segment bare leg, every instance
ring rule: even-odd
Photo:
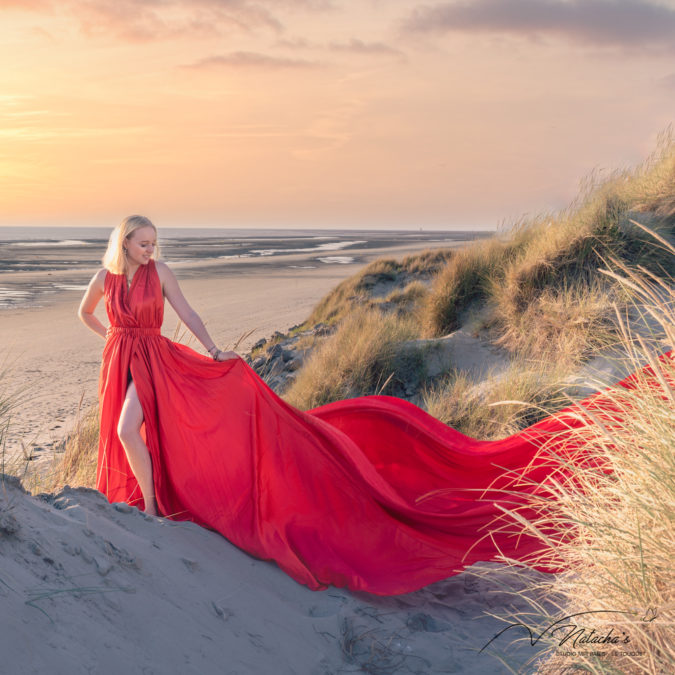
[[[157,515],[156,501],[154,489],[151,458],[140,432],[143,419],[143,413],[133,380],[128,387],[118,425],[118,435],[126,453],[129,464],[140,487],[145,504],[145,512],[151,515]]]

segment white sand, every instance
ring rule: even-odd
[[[488,653],[476,653],[505,625],[484,613],[501,610],[513,600],[498,592],[504,574],[496,564],[492,576],[480,579],[466,572],[407,595],[384,597],[334,588],[314,592],[292,580],[272,562],[256,560],[217,534],[194,525],[148,516],[125,504],[111,505],[99,492],[85,488],[67,489],[50,502],[23,494],[15,485],[0,483],[0,671],[11,675],[144,673],[148,675],[325,675],[341,673],[508,673],[507,669]],[[507,652],[513,668],[520,668],[538,652],[527,643]],[[494,646],[505,647],[516,635],[514,631]]]

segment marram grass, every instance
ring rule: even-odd
[[[410,318],[402,318],[395,314],[381,314],[379,310],[360,306],[341,320],[336,333],[322,341],[313,351],[284,397],[287,402],[301,409],[309,409],[334,401],[366,394],[387,393],[386,387],[391,383],[393,377],[398,377],[401,369],[411,367],[410,359],[400,353],[397,346],[417,336],[417,324]]]
[[[511,561],[514,595],[529,608],[515,613],[502,612],[499,617],[508,623],[521,623],[548,645],[548,656],[538,663],[538,672],[643,673],[675,673],[675,359],[659,357],[675,343],[675,297],[672,277],[661,278],[644,269],[634,269],[615,259],[606,273],[631,292],[636,303],[659,323],[651,337],[636,332],[617,314],[617,321],[630,371],[637,372],[648,363],[656,377],[640,373],[635,390],[613,385],[604,390],[618,416],[609,422],[586,410],[583,425],[565,431],[565,436],[582,448],[577,461],[552,457],[552,466],[566,475],[550,485],[549,495],[531,498],[540,519],[526,523],[516,511],[508,514],[515,524],[540,537],[544,549],[524,567]],[[534,575],[528,566],[542,563],[565,570],[557,575]],[[658,242],[675,257],[675,249],[662,239]],[[524,639],[522,626],[519,633],[511,631],[511,636]],[[474,574],[490,574],[478,565]],[[552,526],[556,534],[552,538],[546,528]]]

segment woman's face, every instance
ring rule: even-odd
[[[125,240],[124,245],[127,251],[127,260],[132,263],[139,264],[147,264],[153,255],[156,244],[156,234],[154,229],[148,225],[134,230],[130,236]]]

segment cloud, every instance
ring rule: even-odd
[[[131,42],[146,42],[188,36],[220,35],[236,30],[247,32],[264,29],[277,33],[283,32],[284,26],[276,13],[280,11],[296,12],[301,11],[319,12],[335,10],[334,4],[328,0],[62,0],[58,3],[53,0],[0,0],[0,13],[4,10],[55,13],[72,17],[84,35],[91,37],[112,35],[117,38]]]
[[[97,139],[103,136],[130,136],[135,137],[152,133],[155,129],[145,126],[111,127],[58,127],[50,125],[49,127],[10,127],[4,126],[0,130],[0,139],[22,141],[53,141],[58,142],[64,139],[91,138]]]
[[[190,37],[216,35],[236,30],[247,32],[261,28],[270,29],[275,32],[281,32],[284,26],[264,5],[241,0],[189,0],[99,0],[88,2],[74,0],[71,4],[74,15],[80,23],[82,32],[91,37],[107,34],[112,34],[119,38],[133,42],[151,41],[186,36]]]
[[[574,42],[606,46],[636,47],[645,44],[672,47],[675,43],[675,9],[642,0],[508,0],[476,0],[470,2],[448,2],[417,7],[403,22],[404,31],[411,33],[443,33],[452,31],[497,32],[528,36],[546,34],[562,36]]]
[[[400,50],[393,47],[383,42],[366,42],[357,38],[352,38],[347,41],[334,41],[327,43],[312,42],[303,37],[297,37],[292,39],[285,38],[276,41],[276,46],[287,49],[294,50],[328,51],[335,53],[341,53],[363,55],[374,55],[395,56],[405,58],[405,54]]]
[[[348,52],[360,54],[387,55],[391,55],[402,56],[401,51],[381,42],[364,42],[359,39],[353,38],[348,42],[332,42],[328,45],[330,50],[340,52]]]
[[[0,10],[10,9],[14,10],[18,9],[23,10],[27,10],[38,11],[47,8],[51,8],[53,4],[52,0],[0,0]]]
[[[276,68],[280,69],[291,68],[312,68],[321,65],[317,62],[298,59],[292,59],[272,56],[258,52],[236,51],[221,55],[216,55],[204,58],[191,64],[182,65],[181,68],[198,69],[205,69],[222,66],[235,67],[247,67]]]
[[[23,102],[29,100],[33,100],[36,98],[34,96],[23,94],[10,94],[0,93],[0,107],[5,106],[14,106],[19,105]]]
[[[276,42],[277,46],[290,49],[297,50],[313,49],[317,46],[311,43],[305,38],[297,37],[292,39],[281,39]]]
[[[268,3],[276,6],[283,5],[297,9],[298,7],[313,11],[331,11],[337,8],[335,4],[332,0],[258,0],[263,4]],[[215,2],[219,2],[222,0],[211,0]]]

